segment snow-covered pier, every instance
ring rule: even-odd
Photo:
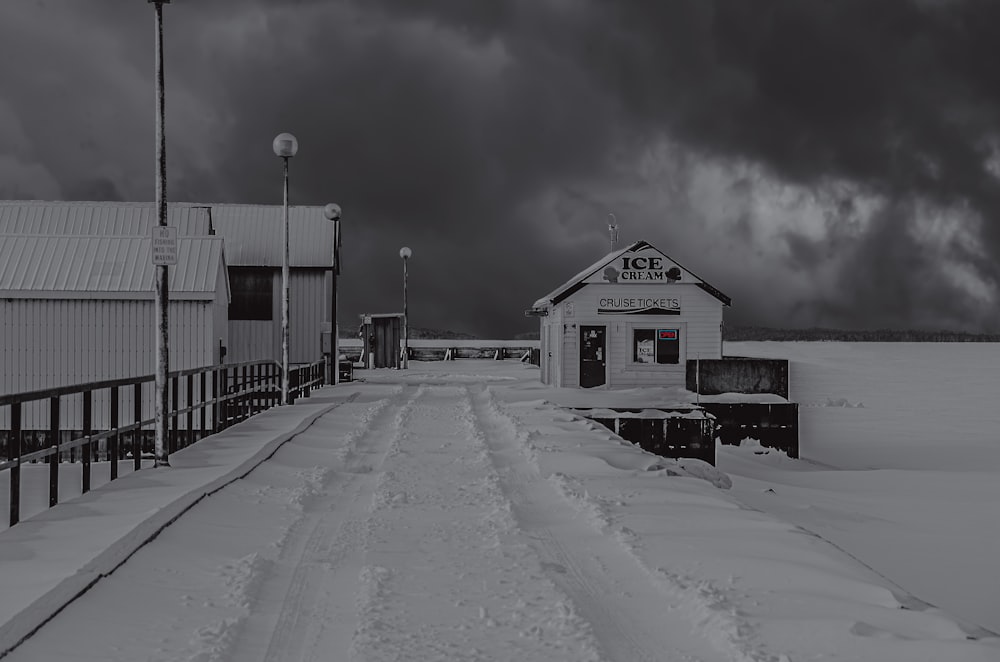
[[[854,472],[830,470],[759,447],[720,448],[719,469],[697,460],[669,460],[623,441],[601,426],[551,403],[560,391],[538,385],[536,368],[515,361],[411,363],[411,370],[367,370],[362,381],[319,389],[296,405],[269,410],[174,454],[170,469],[135,472],[0,532],[0,648],[9,660],[274,659],[691,660],[793,660],[825,655],[857,660],[996,660],[1000,644],[974,599],[960,604],[963,616],[941,609],[925,586],[918,594],[891,578],[885,558],[815,533],[834,513],[831,503],[804,496],[782,517],[768,513],[767,496],[812,478],[818,486],[854,481]],[[899,516],[879,525],[902,538],[922,529]],[[866,508],[890,518],[889,501],[869,484]],[[975,557],[951,558],[954,581],[979,568]],[[864,527],[860,514],[839,518],[841,533]]]

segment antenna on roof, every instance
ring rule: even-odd
[[[618,239],[618,227],[616,216],[612,213],[608,213],[609,218],[608,227],[610,239],[610,244],[611,252],[615,252]]]

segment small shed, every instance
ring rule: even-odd
[[[359,334],[362,340],[362,350],[361,361],[366,368],[399,368],[400,364],[402,345],[402,335],[401,331],[403,315],[399,313],[390,313],[386,314],[361,314],[361,323]]]
[[[540,317],[541,379],[543,383],[559,387],[602,387],[685,386],[687,359],[722,359],[722,334],[723,308],[732,304],[730,298],[647,242],[638,241],[597,261],[551,292],[537,300],[526,314]]]

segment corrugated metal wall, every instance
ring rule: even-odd
[[[322,359],[320,336],[324,323],[329,323],[330,302],[327,272],[322,269],[292,269],[290,273],[289,290],[289,363],[309,363]],[[273,272],[272,285],[273,293],[272,304],[272,321],[230,320],[227,363],[266,359],[281,360],[281,270],[277,269]]]
[[[155,373],[154,353],[155,343],[154,302],[146,300],[110,300],[0,299],[0,388],[5,394],[108,379],[142,376]],[[170,370],[176,370],[213,365],[215,348],[210,338],[227,335],[226,328],[216,329],[216,304],[210,301],[172,301],[169,310]],[[48,417],[46,409],[41,421],[32,420],[30,411],[26,413],[25,424],[48,426]],[[0,424],[7,425],[7,410],[0,411]],[[79,416],[77,405],[66,412],[66,416]]]
[[[277,323],[273,321],[229,320],[229,337],[227,347],[226,363],[234,363],[255,360],[280,360],[280,335],[280,319]]]
[[[297,269],[293,273],[290,283],[290,338],[289,359],[290,363],[309,363],[322,359],[321,346],[321,334],[324,323],[328,323],[329,296],[327,294],[325,272],[321,269]]]

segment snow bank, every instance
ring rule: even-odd
[[[110,573],[196,503],[246,474],[272,455],[282,445],[338,405],[327,403],[274,408],[172,455],[170,468],[135,472],[70,502],[59,505],[0,533],[0,549],[6,550],[0,582],[0,656],[6,653],[104,576]]]

